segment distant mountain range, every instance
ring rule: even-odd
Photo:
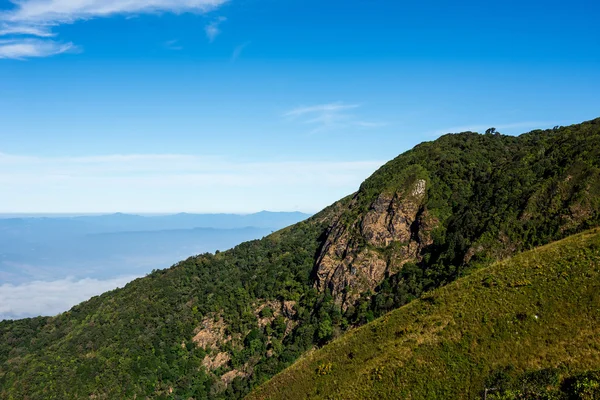
[[[600,227],[600,119],[571,126],[532,131],[517,137],[490,132],[450,134],[419,145],[382,166],[353,193],[306,220],[223,252],[194,256],[80,304],[55,317],[0,322],[0,399],[243,399],[311,398],[318,399],[507,399],[600,399],[599,293]],[[569,237],[566,241],[538,248]]]
[[[16,217],[7,215],[0,219],[0,285],[7,283],[17,284],[33,280],[50,280],[69,276],[77,278],[90,277],[102,279],[112,277],[116,274],[135,275],[145,274],[156,268],[164,268],[183,258],[201,253],[227,249],[243,241],[260,238],[274,231],[305,219],[310,215],[297,212],[265,212],[246,215],[224,214],[182,214],[154,216],[144,216],[120,213],[107,215],[73,216]]]
[[[250,227],[279,229],[307,218],[311,215],[298,212],[273,212],[263,211],[258,213],[242,215],[238,214],[193,214],[183,213],[167,215],[142,215],[118,213],[101,215],[69,216],[48,214],[39,216],[31,215],[25,216],[6,214],[0,215],[0,232],[35,234],[43,235],[47,233],[72,235],[95,233],[144,231],[171,230],[202,228],[231,229]]]

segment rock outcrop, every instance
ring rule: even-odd
[[[226,325],[222,317],[216,320],[214,317],[207,317],[202,322],[201,326],[196,329],[193,339],[197,346],[206,349],[213,348],[217,348],[220,343],[225,343],[231,340],[231,336],[226,334]]]
[[[206,355],[202,363],[204,367],[208,370],[212,371],[226,365],[231,359],[230,355],[226,352],[221,352],[211,355]]]
[[[315,266],[315,286],[321,291],[330,290],[336,302],[345,310],[359,298],[360,294],[374,289],[387,275],[397,272],[405,263],[419,260],[422,249],[432,243],[429,233],[436,223],[435,219],[429,214],[424,206],[426,194],[426,180],[417,180],[408,191],[381,194],[372,203],[364,216],[347,225],[342,213],[330,227]],[[358,193],[349,205],[350,211],[358,206]]]

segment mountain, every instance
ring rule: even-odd
[[[170,230],[201,228],[234,229],[249,227],[280,229],[308,218],[310,215],[298,212],[274,212],[262,211],[254,214],[198,214],[182,213],[170,215],[142,216],[118,213],[104,216],[83,216],[72,219],[77,222],[83,222],[111,232],[122,231],[137,231]]]
[[[220,214],[182,214],[158,216],[148,216],[117,214],[70,217],[61,216],[0,218],[0,285],[5,284],[19,285],[36,280],[50,280],[63,279],[68,276],[78,279],[90,278],[106,279],[124,275],[141,276],[153,269],[162,268],[191,255],[227,249],[244,241],[263,237],[274,231],[306,219],[309,215],[295,212],[285,213],[262,212],[248,215]]]
[[[253,214],[192,214],[182,213],[170,215],[160,215],[152,216],[117,213],[113,214],[65,217],[60,215],[38,217],[28,216],[27,217],[6,215],[0,216],[0,232],[4,235],[10,234],[14,236],[39,237],[47,236],[50,232],[55,235],[66,236],[89,234],[123,232],[152,231],[178,230],[200,228],[229,229],[238,229],[250,227],[261,228],[280,229],[308,218],[310,215],[297,212],[271,212],[264,211]]]
[[[262,228],[217,229],[210,228],[197,228],[192,229],[153,231],[119,232],[81,235],[45,237],[34,240],[0,236],[0,280],[0,284],[10,283],[14,285],[39,280],[49,281],[66,277],[105,279],[121,275],[141,276],[156,268],[162,268],[190,255],[227,249],[244,241],[260,238],[270,234],[273,230]]]
[[[257,390],[248,399],[380,399],[481,399],[486,390],[488,399],[600,399],[600,229],[595,229],[521,254],[478,271],[444,287],[427,293],[419,300],[413,302],[345,335],[304,358]]]
[[[58,317],[0,322],[0,398],[173,398],[177,399],[240,398],[309,351],[420,296],[504,258],[600,225],[600,119],[584,123],[545,131],[537,130],[517,137],[469,132],[444,136],[435,141],[422,144],[392,160],[364,182],[359,190],[305,221],[224,252],[193,257],[79,305]]]

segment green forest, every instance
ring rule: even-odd
[[[83,303],[58,316],[0,322],[0,399],[122,399],[139,398],[166,399],[241,399],[292,364],[310,350],[320,348],[345,334],[460,278],[482,273],[483,269],[523,251],[542,246],[600,225],[600,118],[577,125],[534,131],[515,137],[494,133],[480,134],[472,132],[445,135],[435,141],[423,143],[386,164],[363,183],[355,194],[348,196],[305,221],[227,251],[195,256]],[[372,247],[362,235],[355,222],[370,212],[381,194],[405,194],[419,179],[426,182],[426,193],[418,205],[420,214],[427,213],[433,222],[427,228],[428,242],[423,242],[416,257],[382,279],[373,290],[364,291],[350,307],[343,307],[332,292],[318,289],[314,268],[334,225],[344,224],[358,249]],[[386,255],[407,244],[398,241],[370,250]],[[514,389],[507,385],[497,397]],[[321,372],[329,374],[326,364]]]
[[[600,229],[595,229],[524,253],[481,269],[442,288],[429,292],[417,300],[345,335],[306,357],[258,389],[248,399],[405,399],[466,399],[508,400],[529,399],[562,400],[598,400],[600,392]]]

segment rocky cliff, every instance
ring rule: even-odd
[[[518,137],[467,133],[444,136],[435,141],[421,144],[383,166],[362,184],[356,194],[343,199],[309,219],[255,241],[243,243],[225,252],[195,256],[128,284],[125,288],[100,295],[52,318],[0,322],[0,399],[162,398],[238,399],[313,349],[344,333],[349,327],[359,326],[495,260],[600,225],[600,119],[577,125],[529,133]]]
[[[430,231],[436,224],[435,218],[431,217],[424,204],[426,196],[427,185],[425,180],[419,179],[405,192],[382,193],[370,205],[366,213],[348,224],[344,214],[338,216],[329,228],[315,267],[315,287],[322,291],[330,290],[336,302],[345,310],[363,293],[374,290],[385,277],[395,273],[406,263],[420,261],[421,249],[431,244]],[[353,197],[347,212],[352,213],[359,205],[360,192]]]

